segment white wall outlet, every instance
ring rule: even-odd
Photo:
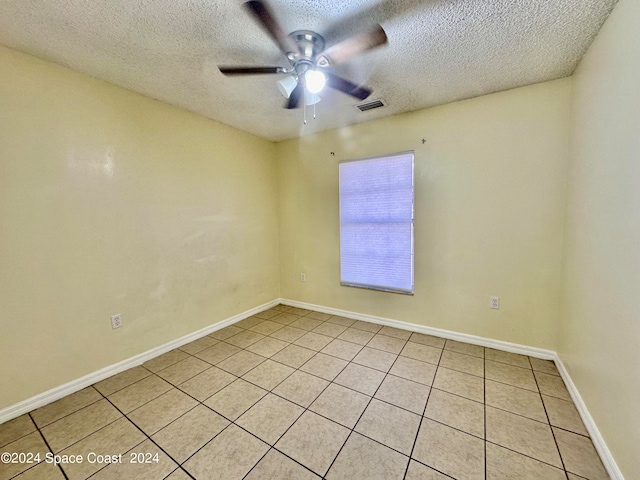
[[[112,328],[115,329],[119,328],[123,325],[122,321],[121,314],[115,314],[117,315],[113,315],[110,317],[111,319]]]
[[[490,296],[490,308],[493,309],[499,309],[500,305],[500,299],[501,298],[492,296],[491,298]]]
[[[306,274],[304,273],[300,273],[300,281],[302,282],[306,282]]]

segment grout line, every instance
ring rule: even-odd
[[[486,480],[488,475],[487,468],[487,405],[486,384],[487,380],[486,375],[486,348],[484,349],[483,370],[483,400],[484,398],[483,405],[484,431],[484,440],[483,444],[484,448],[484,468],[485,480]]]

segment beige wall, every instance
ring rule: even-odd
[[[622,0],[615,9],[581,63],[574,77],[573,128],[567,219],[560,355],[624,475],[629,479],[636,478],[640,469],[640,294],[640,28],[640,2]]]
[[[571,78],[509,91],[282,142],[277,145],[279,193],[281,294],[285,298],[539,347],[555,349],[558,332],[562,245],[570,121]],[[407,296],[339,286],[338,161],[390,153],[415,149],[415,296]],[[501,310],[489,310],[489,296],[501,296]],[[307,274],[307,282],[299,281],[301,271]]]
[[[279,295],[275,144],[72,71],[0,47],[0,380],[0,409],[278,297]],[[111,330],[110,314],[122,313],[125,327]]]

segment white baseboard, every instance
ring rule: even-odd
[[[393,327],[415,332],[496,349],[543,359],[554,360],[557,356],[555,351],[534,347],[478,336],[451,331],[372,315],[360,313],[285,299],[280,299],[280,303],[287,305],[321,312]]]
[[[562,361],[556,353],[555,362],[559,372],[580,415],[592,441],[602,461],[604,466],[612,480],[624,480],[624,477],[598,428],[588,409]]]
[[[277,299],[266,303],[184,336],[117,363],[109,366],[57,387],[0,410],[0,424],[48,404],[93,384],[123,371],[141,364],[162,354],[184,345],[255,314],[270,308],[281,302]]]
[[[548,360],[554,360],[560,374],[563,379],[596,449],[606,469],[612,480],[625,480],[586,406],[558,354],[554,351],[477,336],[450,331],[391,319],[334,308],[286,299],[280,299],[280,303],[287,305],[374,323],[463,342]]]

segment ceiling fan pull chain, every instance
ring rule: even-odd
[[[315,121],[316,117],[316,105],[314,102],[313,107],[313,118]]]
[[[306,102],[303,101],[303,122],[305,126],[307,124],[306,115]]]

